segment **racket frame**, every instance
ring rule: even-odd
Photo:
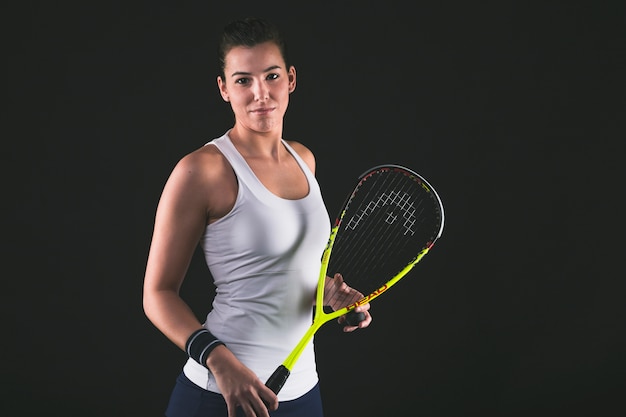
[[[400,165],[390,164],[384,164],[371,168],[359,176],[358,184],[343,204],[340,214],[335,221],[321,259],[321,265],[316,294],[314,315],[313,322],[301,339],[288,356],[267,381],[266,385],[277,394],[285,383],[293,367],[314,335],[321,326],[330,321],[350,312],[359,306],[370,302],[378,297],[394,285],[410,271],[429,251],[434,245],[437,239],[442,235],[444,223],[444,212],[441,200],[432,186],[421,176],[410,169]],[[398,170],[405,171],[414,181],[418,181],[425,191],[433,194],[439,205],[439,211],[441,216],[440,229],[432,241],[428,242],[410,262],[393,277],[380,287],[350,305],[328,313],[324,311],[324,293],[327,271],[334,242],[350,202],[364,180],[382,170]]]

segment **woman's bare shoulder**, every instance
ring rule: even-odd
[[[172,184],[177,184],[180,190],[185,190],[182,195],[190,202],[195,202],[205,208],[209,222],[221,217],[231,209],[234,204],[238,189],[236,176],[230,164],[224,155],[214,145],[206,145],[183,156],[176,165],[170,177]]]
[[[221,152],[213,145],[207,144],[185,155],[179,160],[174,169],[176,171],[189,174],[196,176],[200,179],[211,181],[218,180],[223,180],[225,174],[232,171],[229,162]]]

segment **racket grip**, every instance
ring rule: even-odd
[[[276,394],[281,390],[283,386],[290,374],[290,372],[284,365],[280,365],[273,373],[268,379],[265,385],[269,388]]]
[[[350,326],[359,326],[357,325],[366,318],[365,313],[361,312],[357,312],[354,310],[352,310],[347,313],[346,312],[345,320],[344,324]]]

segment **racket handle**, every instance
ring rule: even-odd
[[[290,372],[284,365],[280,365],[273,373],[268,379],[265,385],[269,388],[276,394],[281,390],[283,386],[290,374]]]
[[[365,313],[361,312],[357,312],[354,310],[352,310],[345,314],[345,320],[344,324],[350,326],[359,326],[357,325],[366,318]]]

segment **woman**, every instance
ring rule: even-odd
[[[299,142],[283,140],[283,119],[292,93],[296,86],[296,69],[287,63],[284,40],[274,24],[261,19],[250,18],[229,23],[224,29],[220,44],[221,74],[217,77],[218,91],[234,112],[234,125],[224,134],[185,156],[177,163],[164,187],[158,206],[144,281],[143,305],[146,315],[163,334],[190,356],[176,382],[166,413],[168,417],[209,416],[233,416],[242,412],[247,416],[283,416],[322,417],[322,407],[312,343],[303,352],[278,396],[265,386],[265,381],[301,338],[311,323],[311,309],[319,272],[320,259],[330,231],[329,218],[315,176],[315,158],[311,151]],[[178,294],[197,244],[201,246],[216,287],[213,305],[203,324]],[[353,300],[362,296],[337,277],[327,279],[329,287],[334,287]],[[371,321],[369,304],[356,308],[366,316],[357,326],[344,326],[345,332],[367,327]],[[342,307],[336,297],[324,303],[336,309]]]

